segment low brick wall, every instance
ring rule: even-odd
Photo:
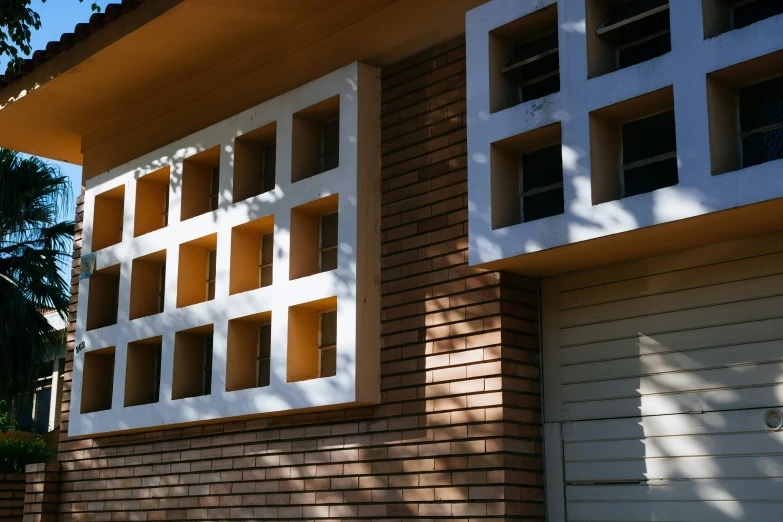
[[[60,465],[56,463],[29,464],[26,469],[24,496],[24,522],[55,522],[57,518],[57,506],[60,478]]]
[[[25,491],[25,474],[21,473],[12,473],[4,474],[0,473],[0,522],[17,522],[22,521]]]

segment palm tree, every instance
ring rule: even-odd
[[[62,263],[70,264],[74,223],[70,221],[58,221],[61,209],[71,204],[71,184],[56,166],[50,165],[34,157],[26,158],[14,151],[0,148],[0,400],[18,409],[24,396],[31,391],[34,380],[42,362],[51,356],[53,350],[63,342],[62,333],[54,329],[43,315],[43,311],[54,310],[64,317],[68,313],[69,287],[60,271]]]

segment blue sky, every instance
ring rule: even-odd
[[[49,0],[45,2],[38,0],[33,0],[31,8],[40,15],[42,24],[40,29],[32,33],[31,41],[33,50],[44,49],[48,41],[59,40],[63,33],[72,32],[76,24],[88,21],[92,13],[91,8],[93,0],[85,0],[81,3],[77,0]],[[80,191],[82,170],[80,166],[62,162],[50,161],[58,165],[71,181],[74,192],[74,200]],[[0,60],[0,71],[6,71],[7,59],[3,56]],[[63,211],[65,219],[72,218],[74,209],[70,208]],[[104,0],[100,0],[96,3],[103,9],[111,2]]]

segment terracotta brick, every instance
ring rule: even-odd
[[[386,67],[382,72],[382,286],[382,399],[380,405],[192,426],[92,439],[70,440],[67,435],[75,330],[83,206],[79,203],[72,269],[72,291],[61,422],[60,471],[50,475],[44,468],[28,477],[27,508],[41,514],[58,509],[63,520],[180,520],[437,518],[466,521],[474,517],[495,521],[544,519],[538,336],[538,281],[468,266],[464,46],[463,36]]]

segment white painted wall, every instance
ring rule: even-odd
[[[783,431],[766,426],[764,414],[783,405],[783,235],[778,232],[546,278],[542,282],[542,330],[545,455],[549,521],[646,521],[693,522],[778,520],[783,504]]]
[[[379,243],[379,224],[374,215],[358,215],[358,186],[373,182],[380,172],[368,158],[380,157],[378,136],[372,132],[359,133],[361,118],[380,124],[380,82],[378,70],[357,62],[87,181],[82,254],[90,254],[95,196],[120,185],[125,185],[123,242],[97,251],[97,270],[120,263],[121,269],[118,324],[90,331],[85,329],[90,279],[80,280],[75,344],[85,343],[85,347],[74,359],[69,435],[73,436],[348,403],[378,401],[379,364],[361,368],[362,379],[376,385],[358,390],[358,352],[377,353],[380,343],[357,345],[365,320],[378,324],[377,297],[357,308],[357,288],[363,288],[359,276],[372,280],[379,275],[379,258],[364,265],[358,257],[375,242]],[[289,306],[334,296],[338,298],[337,376],[292,383],[286,383],[286,349]],[[339,193],[339,249],[337,270],[289,281],[289,233],[291,208],[334,193]],[[292,114],[336,95],[340,96],[340,167],[291,184]],[[228,320],[264,311],[272,311],[271,383],[268,387],[226,392],[226,340]],[[229,258],[232,227],[274,214],[276,251],[273,286],[229,296]],[[235,204],[231,203],[234,137],[277,121],[276,189]],[[171,400],[175,332],[214,323],[214,357],[211,395]],[[217,232],[217,272],[215,300],[180,308],[176,308],[179,244]],[[183,159],[215,146],[220,145],[220,192],[218,209],[185,221],[179,221]],[[156,336],[163,336],[160,402],[153,404],[123,408],[127,343]],[[165,312],[134,320],[128,320],[131,264],[134,258],[167,249]],[[133,238],[133,213],[137,179],[168,165],[171,169],[169,226],[139,237]],[[84,354],[108,346],[116,346],[112,409],[80,414]],[[371,200],[378,190],[361,193],[369,207],[379,214],[379,200]],[[371,293],[378,286],[368,284]],[[361,235],[360,228],[371,229]]]
[[[715,176],[711,175],[706,93],[706,74],[783,48],[783,16],[777,16],[705,41],[703,35],[701,0],[672,1],[670,10],[672,51],[653,60],[588,80],[585,23],[585,0],[562,0],[557,3],[561,92],[491,114],[489,100],[488,32],[555,2],[551,0],[494,0],[466,13],[470,265],[483,263],[782,197],[783,193],[783,169],[779,160]],[[680,184],[625,199],[592,205],[591,188],[589,112],[669,86],[673,86]],[[491,228],[490,169],[490,143],[557,122],[562,126],[565,214],[495,230]]]

